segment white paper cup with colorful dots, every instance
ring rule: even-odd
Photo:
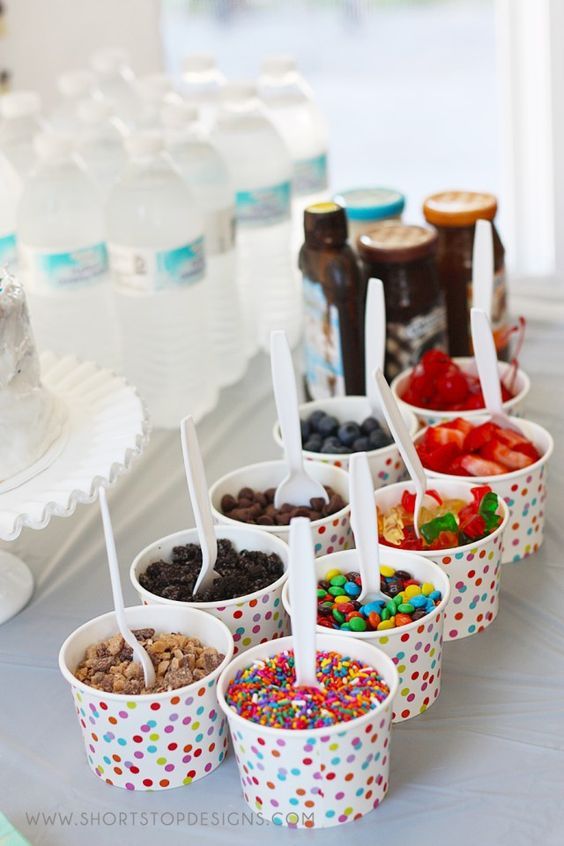
[[[547,491],[548,464],[554,450],[554,441],[549,432],[538,424],[521,418],[515,421],[524,435],[534,444],[541,456],[535,463],[522,469],[494,476],[462,477],[446,475],[430,470],[426,471],[430,478],[445,480],[464,479],[476,485],[489,485],[505,502],[509,509],[509,519],[503,541],[502,563],[516,562],[537,552],[543,542]],[[483,415],[471,421],[478,426],[490,419],[488,415]],[[415,441],[424,436],[424,429]]]
[[[417,550],[416,554],[435,562],[449,578],[451,590],[450,597],[445,609],[444,636],[445,641],[461,639],[481,632],[494,621],[499,609],[499,598],[503,536],[509,520],[509,511],[501,498],[498,513],[503,519],[495,531],[479,541],[453,548],[441,550]],[[469,503],[473,498],[470,489],[476,485],[461,481],[431,479],[428,487],[436,490],[443,499],[462,499]],[[415,492],[414,484],[405,482],[375,491],[376,506],[380,513],[385,514],[393,507],[399,504],[404,491]]]
[[[341,423],[352,421],[360,424],[368,417],[374,415],[367,396],[345,396],[313,401],[299,405],[300,418],[304,420],[316,410],[321,410],[334,417]],[[405,466],[396,445],[394,441],[390,445],[366,452],[375,489],[399,481],[405,476]],[[348,471],[350,455],[324,454],[303,449],[303,455],[306,460],[327,463]],[[401,410],[402,415],[411,436],[414,437],[419,427],[418,421],[414,413],[404,404]],[[275,422],[273,430],[273,438],[279,446],[283,446],[279,423]]]
[[[388,791],[392,703],[397,692],[398,673],[391,659],[373,645],[354,638],[323,634],[317,637],[317,649],[334,651],[361,661],[377,670],[390,689],[388,697],[375,708],[362,716],[338,725],[308,730],[294,730],[266,727],[243,718],[226,703],[225,694],[236,673],[254,662],[293,648],[292,638],[288,637],[256,647],[236,657],[222,673],[218,683],[218,701],[228,720],[244,796],[251,809],[275,824],[296,828],[325,828],[358,819],[378,806]]]
[[[239,553],[245,549],[277,554],[281,558],[284,568],[284,574],[269,586],[247,595],[218,602],[207,602],[191,603],[164,598],[150,592],[141,585],[139,577],[151,563],[162,559],[170,560],[174,547],[189,544],[199,544],[197,529],[184,530],[159,539],[142,550],[135,558],[130,569],[130,579],[143,604],[162,604],[177,608],[195,608],[212,614],[226,624],[234,638],[234,654],[261,643],[289,634],[289,620],[281,601],[282,589],[287,578],[288,546],[277,537],[260,531],[256,527],[240,526],[215,526],[216,539],[229,539]]]
[[[342,469],[332,465],[319,462],[310,462],[307,467],[308,473],[323,485],[332,487],[347,502],[346,506],[332,515],[311,522],[311,526],[315,555],[320,556],[352,546],[352,533],[350,525],[349,484],[348,473]],[[212,509],[216,523],[232,526],[250,525],[233,519],[221,512],[221,501],[224,495],[229,494],[236,496],[239,490],[247,486],[259,492],[277,486],[287,474],[287,468],[284,461],[270,461],[244,466],[223,476],[210,487],[210,496]],[[251,527],[280,538],[287,543],[289,538],[289,526],[255,526]]]
[[[390,657],[395,665],[399,676],[398,693],[393,705],[393,722],[399,722],[415,717],[424,712],[435,702],[440,694],[444,617],[450,594],[450,585],[448,577],[434,562],[416,553],[392,549],[386,546],[380,545],[381,564],[410,572],[417,581],[431,583],[443,596],[435,611],[425,617],[404,626],[380,632],[367,631],[357,632],[334,630],[335,634],[348,638],[355,637],[378,647]],[[338,569],[345,573],[359,570],[356,550],[349,550],[316,559],[316,573],[318,580],[323,579],[329,570]],[[284,586],[282,598],[286,610],[291,616],[291,607],[288,581]],[[331,630],[319,625],[316,630],[321,634]]]
[[[474,420],[484,413],[484,409],[479,409],[456,411],[451,411],[418,407],[404,401],[402,397],[414,368],[409,368],[396,376],[392,382],[390,387],[400,408],[412,411],[423,426],[428,426],[458,418]],[[524,411],[525,401],[530,389],[530,379],[524,371],[518,368],[515,377],[515,392],[512,398],[503,403],[503,408],[506,414],[520,416]],[[474,357],[456,357],[452,360],[465,372],[477,377],[477,367]],[[501,379],[504,380],[513,366],[508,363],[499,361],[498,366]]]
[[[114,611],[94,618],[77,629],[64,641],[59,654],[59,668],[70,685],[90,768],[102,780],[111,785],[133,791],[170,789],[189,784],[213,772],[224,759],[227,747],[227,725],[217,701],[217,684],[219,675],[231,660],[233,653],[233,639],[226,625],[211,615],[191,608],[170,608],[163,605],[140,606],[125,608],[127,623],[134,629],[150,627],[158,633],[180,633],[198,638],[206,646],[213,646],[226,657],[214,671],[201,680],[169,692],[133,696],[108,693],[88,686],[74,677],[74,672],[83,659],[88,647],[115,635],[118,631]]]

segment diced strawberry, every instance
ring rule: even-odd
[[[432,450],[443,445],[453,443],[461,450],[465,441],[465,433],[455,428],[448,428],[441,425],[437,425],[427,429],[425,436],[425,443],[428,449]]]
[[[505,467],[495,461],[488,460],[476,454],[468,454],[460,457],[460,464],[467,473],[472,476],[491,476],[503,474],[507,472]]]
[[[533,461],[537,461],[541,457],[534,444],[522,435],[512,430],[506,429],[500,429],[497,435],[497,440],[500,441],[511,449],[529,456]]]
[[[446,443],[431,451],[427,452],[422,461],[425,467],[436,472],[446,473],[450,464],[455,458],[462,453],[458,445],[454,443]]]
[[[470,452],[476,452],[484,445],[493,439],[499,429],[493,422],[489,421],[485,423],[474,427],[466,436],[463,445],[464,450]]]
[[[449,466],[446,471],[448,475],[463,476],[470,476],[471,474],[462,466],[461,462],[466,456],[465,454],[461,454],[454,459]]]
[[[537,461],[541,458],[541,454],[537,450],[533,444],[529,442],[524,444],[519,444],[514,447],[514,451],[521,453],[531,458],[533,463]]]
[[[534,463],[534,459],[522,453],[510,449],[505,445],[496,440],[492,440],[481,448],[480,453],[482,457],[504,465],[505,469],[510,471],[526,467]]]
[[[473,424],[469,421],[461,417],[457,417],[452,420],[440,423],[441,427],[446,428],[451,428],[462,432],[466,435],[472,430]]]

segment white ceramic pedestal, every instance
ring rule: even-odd
[[[15,616],[28,602],[33,592],[33,578],[30,570],[23,561],[11,553],[4,551],[0,551],[0,625]]]

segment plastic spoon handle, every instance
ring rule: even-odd
[[[351,522],[357,553],[362,588],[357,600],[363,602],[368,595],[372,599],[381,599],[388,603],[389,598],[382,593],[380,587],[380,569],[377,518],[374,497],[374,488],[366,454],[362,453],[355,453],[351,455],[349,466],[350,478],[350,490]]]
[[[291,624],[295,663],[296,686],[320,687],[316,675],[316,586],[315,563],[309,518],[299,517],[292,520],[290,524],[289,541],[289,587],[292,610]]]
[[[202,587],[208,587],[216,576],[214,569],[217,558],[217,544],[212,513],[209,500],[208,488],[203,461],[199,445],[194,421],[192,417],[188,416],[181,421],[181,438],[184,463],[189,492],[202,552],[202,566],[194,587],[194,595]]]
[[[108,507],[106,491],[102,486],[99,490],[99,498],[105,538],[112,591],[115,614],[119,630],[125,642],[131,647],[135,659],[143,668],[145,687],[150,688],[155,684],[155,670],[150,656],[137,640],[126,621],[124,603],[114,536]]]
[[[384,370],[386,338],[386,325],[385,302],[383,283],[380,279],[371,278],[368,283],[365,316],[365,392],[370,404],[372,411],[380,413],[379,398],[373,376],[374,370]]]
[[[424,498],[427,485],[426,474],[394,397],[381,370],[377,370],[374,375],[379,392],[381,402],[388,425],[408,470],[410,476],[414,484],[416,492],[414,515],[414,525],[416,536],[420,537],[419,525],[420,511]]]
[[[479,219],[476,223],[473,246],[472,269],[472,303],[474,307],[482,309],[490,320],[492,303],[494,282],[494,257],[492,227],[490,221]]]
[[[486,409],[494,422],[503,427],[522,432],[511,420],[503,409],[501,388],[495,343],[487,315],[482,309],[471,308],[471,323],[472,341],[476,363]]]

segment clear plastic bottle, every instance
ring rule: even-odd
[[[0,271],[5,270],[12,273],[17,269],[16,212],[21,190],[21,181],[15,170],[7,158],[0,151]]]
[[[182,98],[175,91],[172,79],[165,73],[151,73],[136,79],[136,88],[142,107],[138,124],[139,129],[158,129],[162,126],[161,113],[165,102],[182,102]]]
[[[0,116],[2,120],[0,124],[0,150],[10,162],[18,174],[21,180],[25,179],[35,164],[36,160],[36,154],[34,146],[34,137],[43,129],[43,123],[40,116],[41,106],[39,95],[33,91],[22,90],[9,93],[0,97]]]
[[[97,93],[112,105],[115,115],[129,127],[133,127],[138,119],[141,105],[135,86],[135,76],[129,64],[129,56],[125,49],[117,47],[99,48],[91,57],[91,66],[96,76],[96,85]]]
[[[125,139],[129,160],[124,172],[112,190],[107,205],[108,236],[112,274],[115,287],[122,333],[126,376],[137,386],[148,405],[154,425],[173,429],[187,413],[199,418],[212,408],[218,397],[209,345],[206,273],[202,219],[186,185],[163,150],[164,140],[160,132],[133,132]]]
[[[228,166],[235,189],[236,209],[238,269],[237,273],[241,297],[248,352],[253,354],[258,346],[269,350],[271,329],[284,329],[291,344],[295,345],[299,339],[301,318],[301,296],[291,261],[290,245],[291,223],[291,182],[292,166],[288,151],[281,137],[265,114],[257,97],[255,84],[249,83],[227,83],[222,92],[222,103],[212,137]]]
[[[74,353],[81,358],[93,360],[104,366],[115,368],[119,364],[117,326],[109,272],[102,202],[92,182],[73,153],[73,138],[44,132],[37,139],[38,164],[25,183],[18,209],[17,225],[20,271],[27,293],[36,338],[39,349],[50,349],[60,354]]]
[[[49,125],[56,131],[67,133],[78,131],[80,127],[80,121],[77,113],[80,102],[86,99],[92,94],[95,84],[95,74],[87,69],[78,69],[65,72],[58,77],[57,86],[60,96],[59,102],[49,117]]]
[[[125,125],[113,117],[113,108],[107,100],[90,99],[80,102],[77,112],[80,124],[78,152],[101,195],[105,202],[116,180],[123,170],[126,160],[123,139],[127,131]]]
[[[188,186],[203,215],[210,314],[210,335],[216,360],[218,383],[222,386],[235,383],[242,377],[247,365],[240,301],[236,284],[235,221],[235,197],[227,166],[198,123],[198,109],[190,104],[168,101],[162,111],[162,119],[165,129],[166,145],[173,162]]]
[[[214,55],[206,53],[194,53],[185,57],[183,64],[182,83],[182,92],[186,100],[198,108],[202,124],[205,130],[210,131],[214,124],[219,106],[220,94],[225,82],[225,76],[218,68]]]
[[[263,60],[259,82],[259,94],[267,109],[267,113],[287,145],[291,155],[293,166],[292,188],[293,192],[293,224],[292,241],[294,252],[298,252],[304,237],[303,219],[305,207],[329,199],[327,160],[328,135],[325,121],[314,101],[311,90],[299,72],[294,57],[282,55],[272,55]]]

